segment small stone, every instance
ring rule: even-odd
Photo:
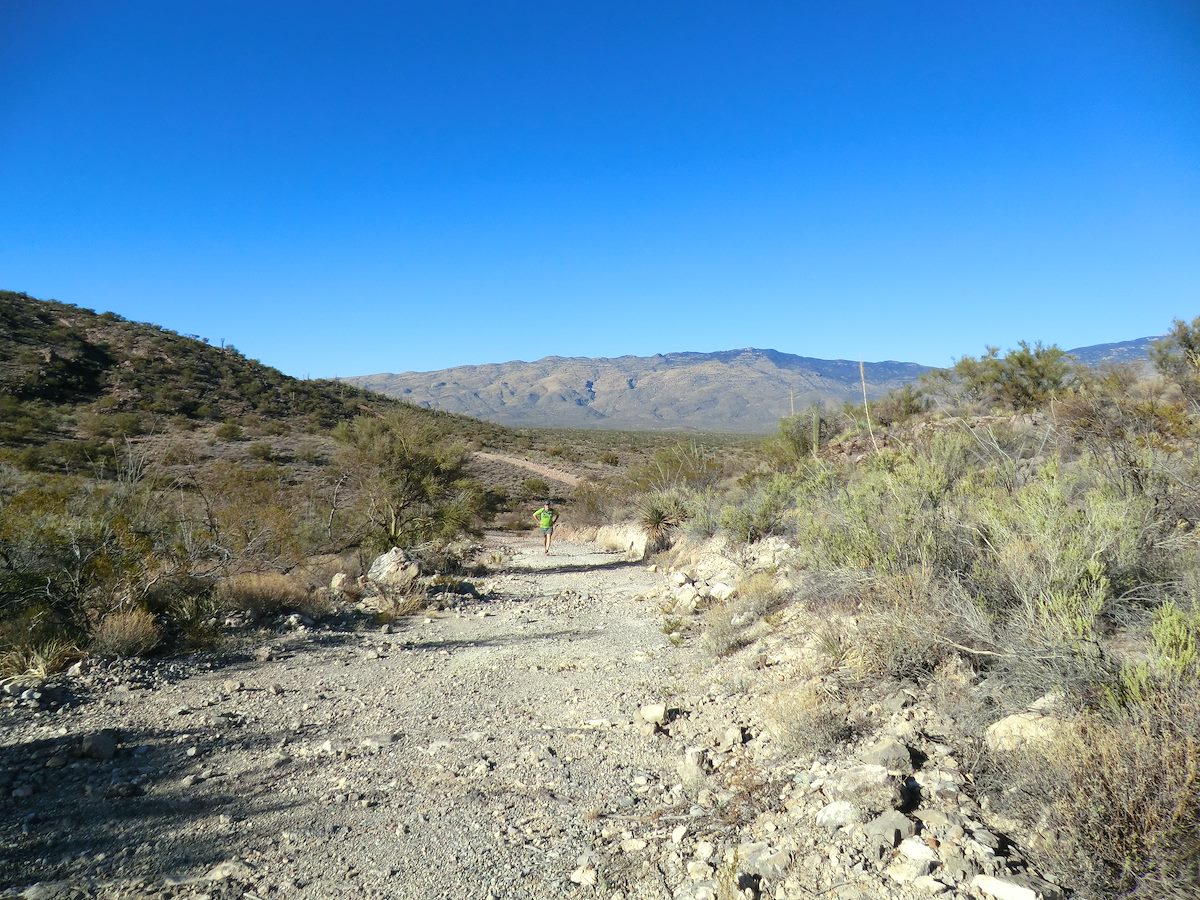
[[[242,860],[234,859],[217,864],[202,877],[210,881],[219,881],[229,879],[244,879],[250,877],[253,873],[253,868]]]
[[[118,782],[109,786],[104,793],[105,798],[112,799],[130,798],[139,796],[144,793],[143,789],[139,786],[131,782]]]
[[[862,762],[881,766],[890,771],[897,771],[903,774],[911,774],[913,770],[911,754],[908,747],[895,739],[889,738],[878,743],[862,754]]]
[[[719,750],[728,751],[734,747],[743,744],[745,740],[745,735],[743,729],[738,726],[732,726],[725,729],[717,745]]]
[[[115,755],[118,741],[116,731],[112,729],[102,729],[101,731],[85,736],[82,743],[81,751],[83,756],[90,758],[104,761],[111,760]]]
[[[665,703],[652,703],[641,706],[639,713],[644,722],[657,725],[661,725],[665,723],[667,716],[667,707]]]
[[[997,900],[1058,900],[1063,895],[1057,887],[1039,878],[1025,875],[1007,875],[1002,877],[980,874],[971,879],[971,887],[985,897]]]
[[[591,866],[580,866],[570,873],[570,878],[571,882],[584,886],[595,886],[597,882],[597,871]]]
[[[816,824],[831,831],[835,831],[842,827],[859,822],[860,818],[852,804],[846,801],[834,801],[824,807],[817,813]]]
[[[785,872],[793,856],[786,850],[775,848],[764,842],[741,844],[737,849],[736,857],[742,872],[766,878],[778,878]]]
[[[647,844],[645,840],[633,838],[622,840],[620,844],[621,851],[628,854],[640,852],[646,848]]]
[[[272,683],[269,688],[270,693],[275,696],[282,696],[285,692],[283,686],[278,683]]]
[[[713,876],[715,869],[710,863],[697,860],[690,860],[687,864],[686,869],[688,876],[691,880],[702,880],[710,878]]]
[[[671,841],[675,844],[680,844],[683,840],[687,833],[687,827],[684,825],[679,825],[671,832]]]
[[[33,796],[34,791],[31,785],[25,784],[26,785],[21,785],[12,790],[12,796],[16,799],[27,799]]]
[[[256,650],[254,655],[257,662],[267,662],[274,659],[274,653],[272,649],[268,647],[261,647]]]
[[[900,812],[892,810],[883,813],[865,825],[864,830],[867,835],[876,839],[889,849],[896,847],[900,842],[916,835],[916,823]]]
[[[240,692],[244,686],[243,682],[231,679],[226,679],[222,685],[222,689],[225,694],[230,695]]]

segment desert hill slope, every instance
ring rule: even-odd
[[[358,415],[400,409],[422,419],[436,419],[440,430],[474,437],[499,436],[502,430],[460,417],[419,408],[334,380],[300,380],[243,355],[231,345],[215,347],[194,335],[182,335],[156,325],[129,321],[120,316],[10,291],[0,291],[0,445],[25,446],[85,432],[106,437],[173,430],[178,426],[235,421],[246,425],[270,423],[275,432],[323,430]]]
[[[430,372],[383,373],[345,378],[346,382],[430,408],[445,410],[511,426],[572,427],[697,430],[763,433],[773,431],[781,417],[815,403],[834,405],[862,399],[859,362],[804,357],[767,349],[748,348],[717,352],[682,352],[643,357],[590,358],[549,356],[538,360],[462,366]],[[931,367],[909,362],[886,361],[864,363],[868,396],[876,398],[913,381]],[[1146,360],[1151,337],[1130,341],[1079,348],[1069,352],[1085,365]]]
[[[749,348],[712,353],[682,352],[645,357],[591,358],[546,357],[537,361],[465,366],[429,373],[384,374],[347,378],[350,383],[432,408],[461,413],[508,425],[630,428],[764,432],[774,430],[780,417],[816,402],[840,402],[862,396],[858,362],[814,359],[768,350]],[[928,368],[919,364],[887,361],[865,364],[869,396],[876,397],[911,381]]]

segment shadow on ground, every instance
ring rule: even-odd
[[[114,754],[108,759],[91,758],[82,752],[82,733],[13,742],[0,747],[0,769],[14,780],[7,791],[13,799],[0,814],[0,890],[18,890],[33,883],[65,880],[102,882],[199,877],[223,860],[221,830],[231,825],[220,816],[244,804],[248,793],[267,793],[267,787],[220,771],[215,734],[195,734],[191,729],[131,729],[119,733]],[[201,790],[183,783],[184,774],[208,767],[212,770]],[[273,799],[258,803],[258,811],[281,810],[293,805]],[[252,735],[243,744],[264,746],[273,739],[266,735]],[[239,822],[239,832],[244,835],[254,822]],[[187,747],[197,747],[196,757],[186,756]]]

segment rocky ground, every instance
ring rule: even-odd
[[[898,897],[1051,898],[1060,892],[1028,868],[1019,846],[976,805],[934,706],[912,685],[883,685],[852,739],[825,755],[791,753],[787,729],[779,729],[781,691],[805,656],[783,619],[746,650],[718,659],[704,649],[698,630],[674,627],[756,562],[721,560],[708,571],[667,572],[591,543],[558,542],[546,557],[536,536],[493,534],[488,538],[492,574],[475,582],[479,595],[383,629],[352,609],[317,625],[291,617],[234,652],[136,663],[94,662],[40,685],[7,685],[0,709],[0,897],[267,897],[534,898]]]

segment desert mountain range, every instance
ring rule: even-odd
[[[607,358],[549,356],[538,360],[462,366],[431,372],[386,373],[345,378],[347,382],[425,407],[463,414],[509,426],[612,428],[766,433],[774,430],[781,417],[815,403],[836,404],[861,398],[860,367],[857,361],[810,358],[768,349],[750,348],[717,352],[688,352]],[[910,362],[885,361],[864,363],[867,395],[874,399],[915,380],[930,367]],[[1081,348],[1071,351],[1084,364],[1145,360],[1151,337]]]

